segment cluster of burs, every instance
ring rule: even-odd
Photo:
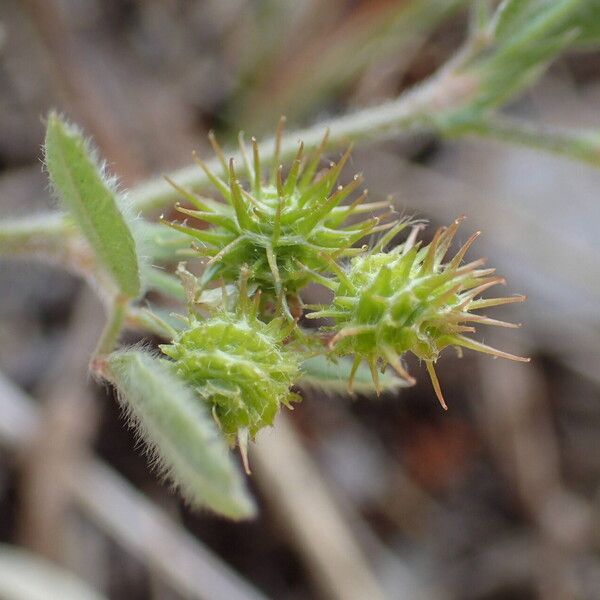
[[[184,220],[166,224],[190,236],[193,252],[203,257],[204,267],[199,278],[180,267],[190,312],[171,343],[160,346],[163,353],[172,359],[175,370],[211,408],[216,421],[232,444],[253,438],[260,429],[272,423],[281,404],[287,406],[298,397],[291,390],[302,374],[302,362],[313,355],[324,354],[333,361],[352,360],[347,390],[352,391],[353,376],[363,360],[370,368],[375,388],[379,392],[379,373],[390,367],[409,385],[415,382],[402,361],[408,351],[424,361],[438,399],[446,407],[433,365],[446,346],[462,347],[511,359],[527,360],[496,350],[466,336],[479,324],[516,326],[480,315],[479,309],[524,300],[523,295],[481,299],[480,294],[503,280],[479,260],[463,263],[465,255],[478,234],[471,236],[451,258],[446,258],[462,219],[438,230],[427,246],[417,239],[423,223],[397,217],[388,201],[367,203],[361,175],[356,175],[345,186],[337,183],[351,153],[349,148],[337,163],[323,163],[327,134],[315,152],[305,154],[302,142],[290,166],[281,166],[281,125],[273,142],[272,167],[263,169],[256,140],[249,149],[240,135],[239,164],[227,159],[213,136],[209,137],[225,175],[222,179],[201,160],[197,161],[221,198],[199,196],[174,184],[186,202],[175,206]],[[326,287],[332,299],[328,305],[304,305],[301,292],[308,284]],[[222,288],[222,300],[217,308],[209,308],[202,298],[216,285]],[[311,319],[319,319],[320,328],[304,326]]]

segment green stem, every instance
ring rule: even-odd
[[[31,217],[8,219],[3,220],[0,226],[0,256],[7,255],[19,255],[28,254],[40,256],[50,260],[62,260],[66,253],[68,242],[75,237],[75,230],[62,213],[47,213]]]
[[[471,72],[464,72],[464,66],[494,41],[481,29],[481,25],[487,18],[487,9],[475,15],[476,26],[458,53],[425,82],[409,90],[393,101],[334,118],[305,129],[293,131],[284,136],[279,159],[285,160],[297,153],[297,141],[302,138],[306,151],[317,147],[321,142],[325,129],[329,129],[329,147],[337,147],[354,141],[392,136],[402,132],[430,131],[444,121],[432,117],[458,113],[478,96],[482,83],[479,76]],[[582,160],[595,166],[600,166],[597,138],[578,132],[545,128],[540,129],[533,124],[503,119],[494,119],[474,124],[470,123],[455,129],[454,135],[468,133],[497,138]],[[67,231],[67,224],[58,217],[52,226],[36,223],[31,226],[28,234],[7,230],[7,224],[0,225],[0,254],[22,253],[20,245],[23,239],[37,250],[45,243],[60,243],[62,232]],[[147,213],[167,207],[179,197],[178,192],[163,179],[154,179],[140,184],[129,192],[136,212]],[[181,186],[194,190],[200,190],[209,184],[206,174],[195,166],[188,166],[171,174],[171,178]],[[568,0],[559,5],[544,19],[528,28],[522,35],[532,35],[553,26],[574,6]],[[266,165],[275,157],[275,140],[271,138],[261,145],[261,158]],[[223,167],[217,157],[208,166],[216,173],[222,173]],[[236,152],[232,157],[242,163],[242,156]]]
[[[125,324],[125,320],[129,301],[129,297],[124,295],[117,295],[114,300],[109,313],[108,318],[92,358],[91,367],[93,371],[102,373],[102,366],[105,357],[113,351]]]
[[[337,147],[359,140],[387,137],[405,131],[425,131],[431,129],[426,120],[427,115],[448,110],[453,110],[467,103],[475,91],[471,81],[443,69],[439,74],[403,94],[397,99],[381,105],[365,109],[286,134],[282,142],[280,157],[283,161],[296,155],[298,140],[303,140],[305,150],[315,149],[321,143],[325,130],[329,129],[329,147]],[[156,179],[142,184],[131,190],[130,195],[135,210],[144,213],[163,208],[179,197],[178,192],[163,179]],[[189,166],[172,173],[170,177],[181,186],[197,191],[209,184],[206,174],[196,166]],[[261,144],[261,161],[267,164],[274,159],[276,141],[272,138]],[[216,173],[223,174],[220,161],[216,157],[207,164]],[[231,155],[239,164],[243,157],[237,152]]]
[[[461,132],[513,143],[564,156],[574,160],[578,160],[600,168],[600,130],[591,133],[575,129],[562,128],[534,123],[528,121],[500,115],[495,115],[483,120],[467,124]]]

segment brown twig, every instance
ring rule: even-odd
[[[289,540],[296,548],[303,558],[315,583],[325,597],[345,600],[384,599],[384,594],[362,552],[324,481],[283,413],[278,420],[276,429],[263,433],[255,447],[252,456],[258,481],[276,513],[280,518]]]
[[[546,392],[533,364],[523,367],[496,360],[480,359],[483,392],[473,403],[482,428],[496,462],[512,486],[526,514],[537,529],[539,548],[537,554],[539,561],[534,575],[541,598],[554,599],[573,598],[574,592],[569,574],[574,556],[591,542],[591,511],[588,505],[565,487],[560,472],[559,450],[547,406]]]

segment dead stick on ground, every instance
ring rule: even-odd
[[[539,557],[543,564],[539,565],[536,581],[541,598],[553,600],[573,597],[573,582],[569,576],[574,556],[591,542],[591,508],[577,496],[565,488],[560,473],[558,446],[550,416],[543,384],[533,365],[521,368],[501,361],[480,361],[484,393],[474,403],[479,420],[496,461],[513,487],[523,507],[538,531]]]
[[[358,544],[310,457],[300,443],[286,416],[281,414],[275,428],[263,433],[253,450],[252,457],[258,482],[287,531],[290,543],[294,545],[303,558],[317,586],[326,597],[342,600],[375,600],[384,598],[383,592],[375,578]]]
[[[86,453],[90,436],[95,429],[96,419],[94,399],[84,375],[87,371],[87,357],[92,351],[101,323],[102,310],[98,301],[90,290],[85,289],[78,300],[72,320],[55,363],[39,386],[42,399],[38,431],[24,452],[21,467],[20,496],[21,500],[18,518],[19,541],[29,548],[50,559],[67,566],[67,536],[71,502],[68,489],[60,483],[65,472],[69,472]]]

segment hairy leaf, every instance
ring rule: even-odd
[[[100,262],[109,272],[121,292],[135,298],[140,292],[139,266],[135,242],[122,210],[114,183],[106,175],[89,143],[78,128],[69,124],[56,114],[52,112],[48,118],[45,145],[45,162],[54,191],[68,210],[94,251]]]
[[[244,481],[231,456],[224,439],[220,436],[210,414],[199,398],[174,373],[168,363],[139,350],[127,350],[114,353],[108,359],[109,376],[117,386],[122,403],[138,427],[139,433],[154,453],[158,464],[181,491],[184,497],[195,507],[206,506],[218,513],[236,519],[251,517],[255,512],[255,506],[245,487]]]

